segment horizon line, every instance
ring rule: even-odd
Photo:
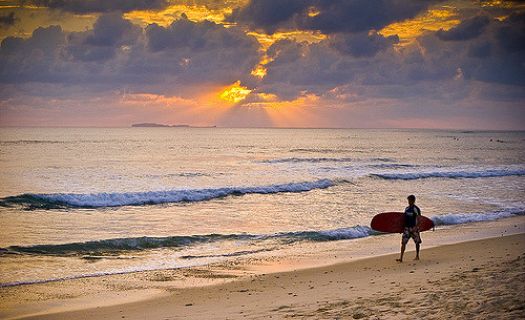
[[[0,129],[31,128],[37,128],[41,129],[45,128],[54,129],[127,129],[125,128],[134,129],[296,129],[300,130],[311,129],[340,130],[344,129],[353,130],[421,130],[460,131],[476,131],[480,132],[484,131],[493,132],[525,132],[525,129],[491,129],[469,128],[442,128],[420,127],[289,127],[267,126],[219,126],[215,125],[209,126],[195,126],[191,125],[183,126],[174,125],[174,126],[145,127],[119,126],[8,126],[10,125],[4,126],[0,125]]]

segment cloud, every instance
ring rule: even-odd
[[[181,15],[168,25],[137,25],[120,12],[101,12],[90,30],[70,33],[59,26],[39,27],[28,38],[6,37],[0,45],[0,110],[13,110],[9,119],[22,119],[21,113],[15,118],[18,102],[30,113],[42,106],[40,114],[45,120],[45,108],[53,109],[54,117],[62,113],[74,117],[75,110],[100,114],[107,108],[107,113],[119,118],[119,125],[132,120],[126,113],[128,107],[142,117],[154,112],[148,120],[156,121],[173,112],[190,123],[194,119],[202,124],[263,125],[308,125],[360,126],[371,121],[378,126],[404,126],[407,118],[426,125],[447,124],[447,120],[471,124],[484,120],[481,111],[491,116],[501,129],[510,118],[514,128],[520,128],[517,119],[523,118],[525,75],[525,12],[507,12],[504,18],[479,10],[457,10],[455,18],[463,22],[448,31],[426,31],[414,38],[413,42],[400,44],[397,35],[385,36],[379,30],[383,25],[416,15],[428,6],[430,2],[385,0],[374,2],[381,9],[372,15],[370,1],[253,0],[235,10],[230,18],[237,23],[229,25],[204,20],[197,22]],[[323,33],[316,42],[300,42],[301,37],[275,41],[266,52],[248,30],[281,31]],[[250,92],[245,99],[229,108],[215,107],[217,113],[229,118],[215,121],[211,115],[198,115],[199,108],[223,105],[217,98],[221,91],[234,83]],[[262,61],[267,73],[264,77],[253,77],[250,72]],[[207,4],[209,0],[180,0],[190,3]],[[184,105],[184,111],[164,110],[177,105]],[[489,121],[483,121],[484,126],[490,127]],[[54,109],[55,101],[62,107]],[[283,118],[278,121],[280,111]]]
[[[87,38],[87,43],[92,45],[103,46],[112,46],[132,43],[138,37],[141,32],[140,28],[127,20],[123,19],[121,15],[116,13],[102,15],[95,23],[93,29],[93,34]]]
[[[433,4],[436,1],[419,1],[383,0],[379,1],[357,0],[334,0],[330,1],[314,0],[292,0],[288,1],[276,0],[251,0],[246,6],[234,9],[232,14],[227,18],[231,21],[245,24],[254,29],[261,29],[271,34],[279,29],[292,29],[315,30],[328,34],[342,32],[357,32],[368,31],[372,29],[378,30],[391,23],[413,17]]]
[[[259,46],[255,38],[247,35],[238,28],[227,28],[209,21],[193,22],[186,19],[177,20],[167,27],[163,27],[153,24],[144,29],[124,19],[117,13],[107,13],[100,16],[91,30],[80,32],[65,32],[58,26],[36,29],[28,39],[9,37],[3,40],[0,46],[0,82],[5,83],[45,82],[58,83],[65,85],[84,84],[87,90],[111,90],[125,87],[134,90],[150,90],[162,95],[171,91],[196,91],[198,86],[221,86],[251,77],[250,72],[260,59]]]
[[[122,18],[121,14],[117,13],[108,13],[100,16],[95,23],[92,31],[84,32],[73,32],[68,35],[68,43],[64,51],[70,54],[73,58],[83,61],[98,61],[107,60],[113,58],[122,46],[134,44],[141,36],[142,32],[141,28]]]
[[[58,72],[53,71],[60,57],[58,49],[65,44],[66,38],[60,26],[53,26],[46,28],[40,27],[33,31],[32,35],[29,39],[25,39],[14,37],[8,37],[3,40],[0,46],[0,81],[4,83],[16,82],[39,81],[46,81],[53,82],[57,80]]]
[[[281,40],[272,45],[268,50],[268,54],[272,61],[267,64],[267,75],[261,82],[260,87],[272,94],[278,95],[280,99],[291,100],[296,99],[304,91],[319,93],[324,91],[329,87],[353,80],[354,72],[344,65],[341,53],[334,49],[327,40],[316,44],[300,43],[289,40]]]
[[[15,16],[15,12],[8,13],[10,14],[0,16],[0,28],[7,28],[14,25],[17,19]]]
[[[485,28],[490,22],[490,18],[486,16],[482,15],[483,16],[476,16],[472,18],[462,21],[458,26],[454,27],[449,30],[445,31],[443,29],[439,30],[436,34],[441,40],[448,41],[461,41],[471,39],[476,37],[482,34]]]
[[[299,43],[288,40],[279,41],[270,47],[267,53],[271,61],[266,65],[267,75],[259,85],[261,89],[287,100],[295,99],[305,92],[321,95],[336,87],[352,84],[354,86],[377,86],[400,82],[408,85],[419,80],[418,77],[438,78],[447,76],[439,74],[432,74],[424,69],[425,61],[418,49],[409,50],[404,48],[403,54],[395,51],[392,46],[398,41],[397,37],[384,37],[374,32],[369,33],[335,34],[317,43]],[[439,71],[444,74],[443,69]]]
[[[293,99],[308,91],[319,95],[328,94],[334,88],[339,88],[339,96],[352,101],[370,98],[407,99],[424,96],[433,99],[445,101],[459,101],[477,93],[475,88],[480,87],[482,83],[493,83],[492,87],[484,86],[483,99],[502,101],[502,92],[507,92],[515,101],[521,99],[516,93],[523,90],[521,86],[525,85],[524,45],[525,23],[524,14],[516,13],[501,21],[494,19],[483,19],[484,31],[475,37],[465,26],[471,26],[477,18],[470,19],[451,33],[459,38],[461,33],[462,41],[443,40],[443,32],[428,32],[418,38],[416,43],[394,50],[391,46],[397,42],[397,37],[387,38],[374,32],[364,33],[339,33],[330,35],[327,40],[311,44],[282,41],[276,42],[267,52],[272,61],[266,65],[267,75],[260,84],[260,89],[277,95],[282,99]]]
[[[36,5],[73,13],[78,14],[100,13],[117,11],[122,12],[127,12],[135,10],[157,10],[165,8],[168,4],[168,0],[34,0],[30,2]]]
[[[313,5],[314,10],[318,10],[320,14],[314,15],[303,15],[299,16],[298,25],[313,30],[318,30],[324,33],[345,32],[354,32],[367,31],[373,29],[378,30],[391,23],[414,17],[422,11],[428,8],[435,1],[413,1],[385,0],[375,2],[366,0],[354,0],[352,1],[342,0],[336,1],[317,1]]]
[[[470,32],[460,32],[456,35],[461,35],[462,41],[453,41],[443,40],[442,33],[438,32],[436,39],[431,37],[424,40],[429,48],[430,53],[436,55],[442,55],[437,62],[441,63],[447,60],[461,68],[466,79],[488,82],[515,85],[525,85],[525,66],[522,61],[525,54],[525,13],[518,13],[512,14],[503,21],[494,19],[484,26],[485,31],[475,37],[463,37]],[[452,51],[454,56],[450,57]]]
[[[351,33],[352,34],[344,33],[334,34],[330,39],[332,46],[341,52],[347,54],[349,54],[355,57],[366,57],[373,56],[382,50],[392,47],[392,45],[399,42],[399,36],[393,36],[385,37],[372,30],[371,32]]]
[[[235,8],[230,16],[228,17],[229,21],[239,22],[250,26],[256,29],[262,29],[270,33],[276,32],[277,28],[287,25],[291,28],[290,20],[296,15],[304,13],[307,8],[310,1],[296,0],[285,1],[279,0],[251,0],[246,6],[239,8]]]
[[[235,29],[229,30],[220,25],[210,21],[205,21],[198,23],[190,21],[183,14],[183,18],[175,21],[169,27],[163,27],[155,24],[149,25],[146,29],[146,35],[148,39],[148,46],[153,51],[157,51],[175,49],[187,49],[194,50],[205,49],[209,50],[222,49],[235,46],[238,50],[242,50],[246,47],[251,48],[255,45],[254,39],[245,35],[242,31]]]
[[[519,52],[525,50],[525,12],[512,13],[507,19],[505,19],[501,24],[501,25],[496,32],[496,36],[499,42],[507,51],[512,52]]]
[[[183,17],[166,27],[153,24],[148,26],[145,31],[146,44],[142,55],[150,58],[144,63],[136,62],[153,73],[159,73],[158,67],[164,68],[160,73],[168,73],[180,76],[182,81],[193,82],[211,82],[227,84],[249,77],[250,72],[259,61],[261,56],[258,43],[255,38],[247,35],[238,28],[228,28],[210,21],[194,22]],[[140,55],[133,58],[141,57]],[[129,66],[133,68],[133,64]]]

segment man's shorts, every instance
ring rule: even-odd
[[[419,244],[422,242],[420,236],[419,231],[415,227],[413,228],[405,228],[403,233],[402,236],[402,243],[405,244],[409,241],[410,237],[411,238],[413,239],[415,243]]]

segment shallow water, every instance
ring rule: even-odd
[[[525,214],[525,132],[497,132],[420,130],[278,129],[160,128],[99,129],[0,128],[0,224],[0,281],[1,285],[112,273],[181,267],[269,252],[293,245],[300,252],[302,243],[374,236],[374,232],[366,226],[377,212],[404,210],[407,194],[415,194],[424,215],[432,217],[437,224],[454,224],[496,219]]]

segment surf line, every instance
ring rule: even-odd
[[[0,199],[0,206],[8,207],[15,206],[22,206],[28,209],[50,209],[73,208],[94,208],[149,205],[185,202],[196,202],[203,201],[230,196],[239,196],[247,194],[266,194],[289,193],[297,193],[310,191],[316,189],[325,189],[336,185],[345,181],[343,180],[318,179],[320,180],[305,182],[298,182],[261,186],[232,187],[194,189],[180,189],[161,191],[133,192],[121,193],[96,193],[84,194],[66,193],[44,194],[32,194],[30,193],[7,197]]]

